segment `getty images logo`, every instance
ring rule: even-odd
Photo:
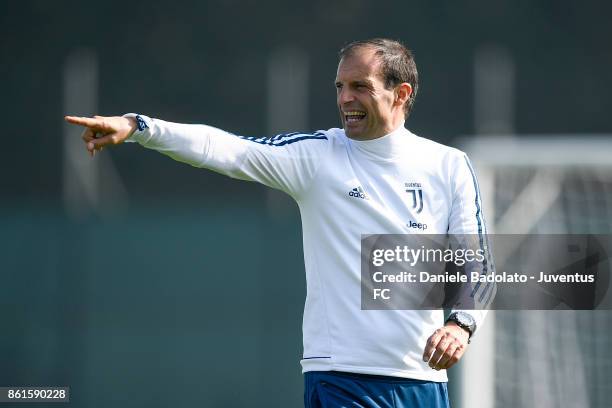
[[[361,186],[359,186],[357,187],[352,189],[348,194],[350,197],[361,198],[359,199],[369,200],[369,198]]]

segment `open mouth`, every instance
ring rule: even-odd
[[[349,112],[344,112],[344,115],[346,123],[354,123],[358,122],[362,120],[366,117],[366,112],[358,111],[347,111]]]

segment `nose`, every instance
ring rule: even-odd
[[[343,105],[350,102],[354,101],[354,97],[351,91],[343,87],[344,88],[340,89],[337,96],[339,105]]]

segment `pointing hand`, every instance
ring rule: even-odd
[[[90,155],[93,157],[95,152],[107,146],[121,144],[137,129],[137,122],[132,118],[128,118],[119,116],[109,117],[95,116],[92,118],[85,117],[65,116],[65,120],[70,123],[82,126],[85,128],[82,134],[82,138]]]

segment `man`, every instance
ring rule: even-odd
[[[454,365],[464,354],[470,337],[485,317],[483,311],[456,312],[444,323],[442,310],[360,310],[360,239],[362,234],[414,234],[416,225],[428,224],[428,234],[483,234],[485,230],[477,184],[467,157],[462,152],[416,136],[403,127],[412,108],[418,88],[418,74],[411,52],[398,42],[386,39],[353,42],[341,50],[336,79],[337,98],[343,129],[331,129],[310,134],[291,133],[268,138],[244,138],[209,126],[176,124],[133,114],[122,117],[66,118],[68,122],[86,127],[82,137],[91,155],[107,146],[128,142],[135,142],[197,167],[204,167],[235,178],[257,181],[286,192],[297,201],[302,219],[307,291],[303,323],[304,355],[301,362],[305,378],[305,406],[310,407],[337,407],[352,406],[375,407],[448,407],[446,369]],[[418,183],[424,191],[419,208],[415,208],[406,189],[406,183]]]

